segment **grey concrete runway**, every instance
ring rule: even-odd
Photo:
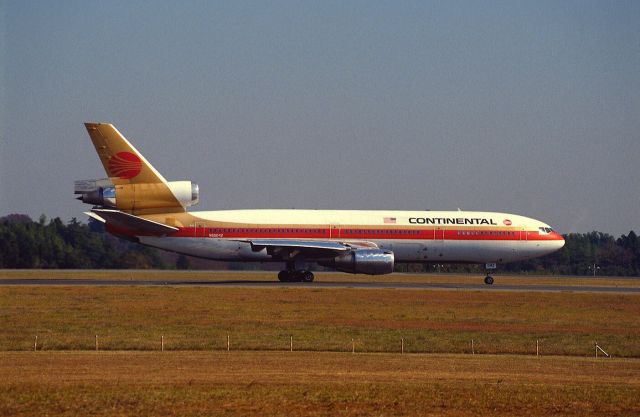
[[[111,280],[99,279],[95,280],[87,279],[55,279],[40,278],[36,279],[0,279],[0,285],[35,286],[190,286],[217,287],[290,288],[346,288],[369,289],[400,289],[425,290],[493,291],[542,292],[612,293],[631,293],[640,294],[640,288],[626,287],[582,286],[530,285],[502,285],[498,282],[491,286],[482,284],[413,283],[387,282],[326,282],[318,281],[311,283],[283,283],[276,281],[254,281],[236,280],[214,281],[178,280]]]

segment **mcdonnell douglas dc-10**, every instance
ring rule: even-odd
[[[312,282],[314,274],[302,268],[303,264],[314,263],[348,273],[377,275],[393,273],[395,263],[483,263],[490,269],[501,263],[527,259],[549,254],[563,247],[564,239],[547,224],[524,216],[493,212],[437,211],[277,210],[234,210],[190,212],[186,209],[199,202],[199,186],[191,181],[167,181],[112,124],[104,123],[84,123],[109,178],[75,182],[75,193],[82,202],[95,205],[87,215],[105,224],[106,230],[112,234],[149,246],[196,257],[225,261],[260,262],[283,262],[286,268],[277,275],[281,282]],[[484,283],[493,284],[493,277],[488,273]]]

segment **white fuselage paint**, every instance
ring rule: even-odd
[[[228,210],[222,211],[190,212],[193,217],[207,224],[201,234],[197,229],[199,222],[184,226],[194,228],[196,236],[164,237],[139,236],[140,243],[163,249],[209,259],[229,261],[275,261],[265,250],[254,251],[247,240],[256,237],[251,233],[282,227],[283,232],[269,239],[295,239],[300,237],[288,231],[310,227],[328,230],[328,235],[316,237],[305,237],[305,240],[330,240],[346,243],[371,242],[380,248],[393,251],[397,262],[434,262],[504,263],[537,257],[556,251],[564,245],[564,240],[556,232],[546,233],[540,229],[549,228],[547,224],[534,219],[512,214],[489,212],[435,211],[345,211],[313,210]],[[408,235],[393,236],[384,231],[391,229],[409,231],[419,231],[416,236]],[[364,236],[352,232],[368,228],[381,232],[382,236],[370,233]],[[208,233],[219,229],[210,224],[223,224],[219,230],[233,230],[233,233]]]

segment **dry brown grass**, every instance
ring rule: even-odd
[[[640,359],[623,359],[618,356],[640,357],[640,294],[431,291],[368,289],[180,287],[74,287],[0,286],[0,416],[141,416],[255,415],[368,416],[412,415],[427,416],[510,416],[514,415],[621,416],[640,414]],[[477,355],[373,353],[359,352],[399,352],[401,336],[407,352],[470,352],[470,339],[474,341]],[[594,339],[614,355],[615,359],[592,359]],[[162,279],[155,270],[149,276],[142,272],[135,279]],[[100,335],[100,352],[92,352],[95,333]],[[39,352],[30,352],[35,334],[39,335]],[[160,335],[164,335],[167,352],[159,352]],[[224,351],[227,333],[231,335],[231,352]],[[542,356],[535,357],[535,340],[539,338]],[[216,279],[239,279],[238,273],[232,273]],[[547,356],[552,353],[578,355],[583,357]],[[288,352],[290,334],[294,341],[294,352]],[[358,353],[350,354],[352,337]],[[243,279],[262,280],[250,275]],[[78,351],[51,351],[70,348]]]
[[[166,348],[170,350],[222,350],[230,333],[232,349],[279,350],[289,349],[289,337],[293,336],[295,350],[334,351],[350,351],[352,337],[358,351],[393,352],[400,350],[400,339],[404,338],[407,352],[426,352],[461,353],[470,352],[470,343],[473,338],[476,352],[535,354],[535,340],[539,340],[542,354],[592,355],[595,340],[615,356],[640,357],[640,294],[622,294],[384,290],[289,288],[150,287],[66,287],[0,286],[0,323],[0,350],[28,350],[32,348],[34,336],[38,334],[40,350],[90,349],[94,348],[94,335],[99,334],[100,348],[110,350],[154,350],[159,348],[161,335],[165,336]]]
[[[387,415],[503,416],[512,415],[637,415],[640,411],[640,361],[635,359],[596,360],[583,358],[470,355],[421,355],[288,352],[31,352],[0,353],[0,416],[164,415],[168,416],[217,415],[346,415],[352,416]]]

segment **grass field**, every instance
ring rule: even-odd
[[[160,270],[16,270],[0,269],[0,283],[5,279],[29,279],[33,278],[64,279],[116,280],[126,281],[135,280],[197,281],[207,282],[224,281],[277,281],[277,271],[182,271]],[[410,274],[396,273],[391,275],[375,276],[359,275],[331,272],[316,272],[316,280],[320,282],[380,282],[425,283],[479,284],[483,283],[483,274]],[[636,288],[640,287],[640,278],[610,277],[572,277],[509,275],[499,275],[495,275],[497,285],[531,286],[535,285],[548,286],[586,286],[629,287]]]
[[[214,415],[336,415],[505,416],[516,415],[619,416],[640,415],[640,294],[626,294],[483,291],[322,288],[268,288],[156,286],[0,286],[0,416],[164,415],[169,416]],[[0,271],[0,278],[35,277],[115,279],[218,280],[273,280],[272,273],[224,273],[136,271]],[[475,282],[477,276],[395,275],[383,278],[397,282]],[[556,278],[499,277],[513,285],[554,285]],[[636,280],[583,278],[590,285],[635,286]],[[339,274],[320,274],[318,280],[358,280],[362,278]],[[595,340],[615,358],[593,358]],[[558,285],[579,285],[582,279],[561,278]],[[38,352],[31,351],[37,334]],[[162,335],[166,351],[159,352]],[[96,334],[100,351],[94,352]],[[225,351],[229,334],[231,352]],[[535,356],[537,339],[541,356]],[[405,354],[399,354],[404,339]],[[476,355],[471,355],[471,339]]]
[[[227,334],[233,350],[288,350],[292,336],[295,350],[320,351],[351,351],[353,343],[357,352],[399,352],[403,338],[406,352],[471,353],[471,340],[477,353],[534,354],[538,339],[541,354],[589,356],[594,354],[594,340],[615,357],[640,357],[640,294],[627,294],[396,290],[390,289],[284,288],[174,287],[170,286],[76,287],[0,286],[0,351],[33,349],[34,339],[38,335],[38,348],[46,350],[93,350],[97,334],[101,350],[158,350],[163,335],[166,350],[226,350]]]
[[[219,415],[320,415],[385,416],[390,415],[455,416],[564,415],[569,416],[636,415],[640,414],[640,359],[603,359],[477,355],[420,355],[283,352],[2,352],[0,358],[0,416],[158,415],[171,416]]]

